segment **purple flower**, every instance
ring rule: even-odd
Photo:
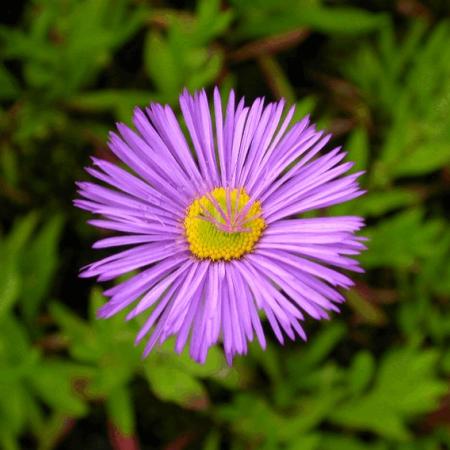
[[[224,112],[220,93],[216,88],[211,112],[205,91],[191,95],[185,90],[179,99],[187,133],[168,105],[152,104],[144,111],[136,108],[133,119],[137,132],[122,124],[116,125],[120,134],[110,133],[110,149],[131,171],[95,157],[88,173],[109,186],[86,182],[78,182],[82,199],[74,201],[76,205],[102,217],[88,222],[93,226],[122,233],[118,236],[104,238],[94,244],[94,248],[130,246],[83,269],[81,276],[106,281],[137,270],[130,278],[104,292],[111,299],[97,312],[101,318],[110,317],[134,303],[127,320],[144,313],[148,316],[137,337],[137,343],[150,334],[144,354],[172,335],[176,335],[176,351],[181,352],[190,338],[190,356],[200,363],[205,361],[209,347],[222,340],[229,364],[235,354],[246,354],[248,341],[256,337],[264,349],[266,342],[261,320],[261,312],[267,318],[278,340],[284,343],[284,334],[293,340],[298,336],[307,340],[301,324],[305,313],[316,319],[328,318],[328,311],[339,311],[338,305],[345,300],[336,288],[347,288],[354,283],[335,268],[361,272],[357,262],[350,257],[365,248],[361,239],[353,234],[363,226],[362,218],[350,216],[318,218],[303,218],[305,212],[323,208],[352,199],[362,194],[356,180],[362,172],[343,176],[354,164],[342,161],[346,154],[339,148],[320,154],[331,137],[315,130],[308,117],[291,125],[294,108],[285,111],[285,101],[264,105],[264,99],[258,98],[248,108],[242,98],[236,105],[235,94],[231,92]]]

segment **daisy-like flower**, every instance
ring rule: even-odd
[[[361,271],[357,262],[351,258],[365,247],[354,233],[363,226],[363,219],[351,216],[315,218],[301,217],[305,212],[323,208],[352,199],[362,194],[356,180],[361,173],[345,174],[354,164],[343,161],[345,154],[338,147],[326,153],[320,153],[331,137],[316,130],[307,117],[292,125],[294,107],[286,111],[284,100],[266,105],[261,97],[247,107],[243,98],[236,104],[234,91],[230,93],[225,111],[219,91],[215,88],[211,111],[205,91],[191,95],[185,90],[179,98],[184,124],[180,124],[171,107],[154,104],[144,110],[135,109],[133,120],[136,132],[122,124],[117,124],[118,134],[110,133],[109,148],[129,170],[107,161],[92,157],[94,167],[86,169],[89,174],[107,185],[85,182],[78,183],[81,199],[74,201],[77,206],[103,217],[89,221],[90,225],[121,233],[117,236],[104,238],[93,244],[96,249],[126,246],[130,247],[85,267],[80,276],[106,281],[130,272],[139,271],[123,282],[105,291],[110,300],[98,311],[99,318],[107,318],[134,304],[126,319],[146,313],[146,320],[136,338],[137,343],[149,335],[144,354],[171,336],[176,336],[176,351],[181,352],[189,340],[190,354],[195,361],[204,362],[209,348],[221,340],[229,364],[235,354],[246,354],[248,342],[256,338],[264,349],[266,344],[261,318],[265,316],[279,341],[283,344],[285,337],[307,339],[301,324],[306,314],[316,319],[328,318],[328,311],[337,311],[344,298],[337,289],[351,287],[352,281],[338,269]]]

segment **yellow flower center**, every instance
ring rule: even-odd
[[[250,198],[244,189],[216,188],[207,194],[194,200],[188,208],[184,223],[185,232],[192,254],[201,259],[209,259],[215,261],[237,259],[252,251],[255,244],[259,239],[266,223],[262,217],[262,209],[259,201],[250,202]]]

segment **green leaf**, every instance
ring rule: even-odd
[[[17,81],[15,79],[5,67],[3,64],[0,64],[0,100],[13,100],[19,95],[20,91]]]
[[[207,393],[200,381],[190,374],[167,361],[161,358],[159,360],[145,366],[145,374],[153,393],[162,400],[174,402],[185,408],[192,409],[204,409],[209,402]]]
[[[74,358],[80,361],[87,362],[96,362],[101,354],[101,349],[95,334],[95,330],[87,323],[74,314],[71,310],[62,304],[57,302],[52,302],[49,307],[50,313],[58,325],[62,330],[64,338],[68,341],[70,351]]]
[[[130,436],[134,434],[135,428],[135,418],[133,402],[128,387],[124,386],[120,386],[111,392],[107,398],[106,403],[106,408],[109,420],[116,426],[123,435]]]
[[[371,185],[388,187],[394,179],[402,177],[421,176],[438,170],[450,162],[449,127],[450,104],[448,100],[450,93],[450,48],[447,44],[450,36],[450,28],[448,22],[444,21],[428,31],[424,25],[418,21],[412,23],[408,31],[402,34],[403,38],[397,42],[392,24],[381,29],[377,44],[373,45],[363,43],[357,53],[357,57],[349,63],[345,71],[363,92],[363,97],[372,107],[375,113],[380,113],[387,125],[378,137],[380,144],[379,156],[375,162],[371,174]]]
[[[221,419],[230,424],[232,431],[251,439],[256,439],[261,441],[278,439],[284,425],[284,421],[283,417],[273,410],[263,398],[251,392],[241,392],[234,396],[232,402],[220,405],[218,409],[218,414]]]
[[[415,263],[419,263],[423,259],[429,258],[433,256],[435,244],[439,240],[444,228],[442,222],[437,219],[430,219],[425,222],[422,220],[423,214],[419,209],[412,209],[400,213],[392,217],[383,220],[377,225],[366,230],[365,235],[369,238],[368,250],[362,254],[360,258],[364,267],[371,268],[383,266],[394,267],[400,269],[410,269]],[[386,251],[387,242],[389,245],[389,251]],[[414,245],[410,245],[413,241]]]
[[[362,393],[368,386],[373,376],[375,369],[375,361],[372,355],[367,351],[358,352],[352,362],[348,375],[349,376],[348,383],[352,394],[357,395]]]
[[[367,133],[365,129],[361,127],[357,128],[351,133],[346,145],[345,148],[348,153],[348,160],[356,162],[352,169],[355,171],[365,170],[367,168],[369,155],[369,141]]]
[[[5,243],[5,247],[3,247],[2,253],[3,257],[7,257],[15,261],[29,239],[36,226],[38,218],[37,213],[31,213],[26,216],[16,221]]]
[[[353,202],[352,208],[354,213],[364,216],[381,216],[391,211],[409,206],[415,205],[420,203],[421,199],[420,193],[411,189],[399,188],[390,188],[389,190],[379,191],[369,191],[367,194]],[[349,207],[345,212],[350,213],[351,209]]]
[[[6,450],[20,450],[19,443],[19,439],[16,439],[11,431],[3,428],[2,428],[0,424],[0,443],[3,449]]]
[[[22,294],[27,301],[21,303],[24,315],[27,319],[31,319],[35,316],[42,301],[48,292],[54,273],[58,266],[59,259],[58,250],[58,245],[63,224],[62,216],[56,215],[48,220],[34,237],[23,256],[21,267],[23,274]]]
[[[355,436],[351,437],[345,436],[335,433],[334,434],[328,433],[321,433],[321,437],[320,444],[317,450],[326,450],[330,449],[335,450],[388,450],[394,447],[388,447],[389,444],[384,440],[384,442],[369,443],[367,440],[359,439]]]
[[[217,430],[214,430],[210,431],[205,440],[202,450],[220,450],[220,435],[218,431]]]
[[[431,411],[437,406],[440,396],[446,392],[447,388],[446,383],[438,379],[436,375],[436,364],[438,354],[432,350],[427,350],[409,347],[399,349],[390,350],[383,359],[377,372],[374,385],[366,394],[354,399],[348,399],[331,412],[330,419],[335,423],[347,427],[371,431],[390,439],[399,440],[409,439],[410,435],[407,425],[416,415]]]
[[[25,31],[5,27],[0,30],[0,38],[6,42],[5,57],[25,59],[24,73],[27,84],[43,91],[41,95],[45,98],[53,100],[68,97],[93,80],[101,69],[110,61],[113,52],[136,32],[146,20],[146,7],[129,8],[127,0],[98,0],[94,2],[89,1],[47,2],[40,6],[39,12],[34,14],[29,28]]]
[[[0,315],[10,310],[21,294],[26,301],[20,303],[26,318],[31,319],[37,311],[39,305],[49,288],[52,275],[58,264],[57,245],[62,226],[62,219],[59,215],[49,219],[31,240],[31,235],[35,230],[38,217],[32,213],[15,223],[8,237],[0,241],[0,261],[2,268],[0,272]]]
[[[448,138],[442,139],[440,142],[432,139],[421,138],[425,140],[422,144],[410,143],[410,150],[404,153],[401,164],[395,165],[392,172],[395,177],[408,176],[420,176],[437,170],[442,167],[447,166],[450,162],[450,146],[448,143]]]
[[[197,3],[197,10],[194,36],[197,44],[205,44],[215,37],[224,33],[229,26],[233,17],[233,11],[229,9],[221,12],[220,4],[220,0],[199,0]]]
[[[385,325],[388,320],[386,315],[383,310],[378,305],[374,303],[370,297],[355,289],[352,289],[347,292],[347,302],[350,308],[365,322],[370,324],[374,326],[380,326]]]
[[[328,33],[361,34],[369,32],[380,28],[385,23],[386,19],[384,15],[371,13],[362,9],[347,7],[341,7],[327,8],[322,7],[306,9],[303,18],[304,24],[311,27],[316,30]]]
[[[17,187],[19,178],[19,167],[18,159],[16,153],[13,148],[8,145],[4,145],[2,149],[2,153],[0,155],[0,169],[6,183],[13,187]]]
[[[144,60],[147,73],[155,84],[158,90],[169,98],[176,96],[182,86],[182,82],[179,61],[175,56],[166,40],[156,31],[150,31],[147,36],[146,41],[144,55]]]
[[[6,361],[8,366],[16,366],[29,358],[32,351],[26,328],[24,324],[22,323],[11,314],[7,314],[0,318],[0,362]],[[9,344],[13,342],[14,346]]]
[[[435,247],[433,257],[428,259],[424,265],[423,269],[419,275],[419,280],[433,292],[445,298],[446,295],[450,294],[450,228],[444,234],[440,236],[440,245]]]
[[[0,434],[2,429],[14,435],[18,435],[23,429],[27,420],[27,404],[32,400],[20,382],[16,382],[5,384],[0,381]]]
[[[0,316],[8,312],[13,306],[18,299],[21,292],[22,280],[22,276],[19,265],[23,252],[30,237],[37,223],[37,215],[31,212],[29,215],[15,222],[10,233],[7,237],[0,240]]]
[[[319,450],[320,448],[319,444],[321,439],[319,434],[312,434],[308,435],[305,435],[297,437],[285,448],[288,450]]]
[[[240,25],[238,35],[246,38],[268,36],[286,32],[303,26],[327,33],[358,35],[378,29],[385,23],[386,19],[383,14],[375,14],[362,9],[347,7],[323,7],[320,2],[308,0],[279,2],[271,1],[265,1],[241,2],[237,0],[233,0],[232,3],[237,13]]]
[[[69,341],[69,347],[72,355],[79,360],[92,365],[94,370],[86,392],[93,397],[107,397],[112,392],[128,384],[135,371],[141,365],[140,350],[132,344],[137,328],[129,322],[124,321],[123,313],[109,319],[96,319],[96,313],[98,307],[104,304],[105,300],[98,288],[94,288],[91,293],[90,300],[90,322],[88,323],[80,319],[63,305],[56,303],[52,304],[51,311],[59,325],[63,328],[65,334]]]
[[[140,90],[119,90],[110,89],[106,90],[100,90],[84,92],[73,96],[67,100],[67,104],[72,108],[85,112],[107,112],[113,110],[116,117],[123,122],[129,122],[133,109],[138,106],[145,107],[152,101],[157,101],[159,97],[150,91]]]
[[[303,98],[296,103],[296,109],[292,121],[299,121],[307,115],[313,113],[316,108],[317,104],[317,100],[314,96],[310,95]]]
[[[172,355],[174,363],[178,365],[180,369],[189,373],[196,377],[200,377],[204,378],[224,376],[233,370],[227,365],[223,354],[219,348],[215,346],[209,349],[207,358],[204,364],[199,364],[192,360],[187,347],[181,354],[175,354],[173,349],[174,343],[172,339],[167,341],[164,347],[167,351],[166,355]]]
[[[88,411],[87,406],[83,400],[81,394],[76,393],[76,383],[82,381],[83,383],[92,375],[92,371],[87,367],[63,361],[53,360],[48,359],[44,363],[37,365],[34,371],[29,377],[28,382],[36,393],[45,403],[63,414],[78,417],[85,415]]]
[[[289,418],[289,423],[287,423],[284,432],[287,438],[291,439],[307,432],[311,432],[319,426],[339,404],[339,402],[343,397],[344,392],[339,387],[335,386],[334,388],[322,387],[308,397],[301,397],[298,401],[298,405],[296,414]]]
[[[69,347],[72,355],[79,360],[88,363],[94,370],[86,393],[95,398],[109,397],[111,393],[126,386],[140,367],[142,368],[141,349],[133,344],[137,329],[137,322],[124,320],[125,313],[121,313],[109,319],[98,319],[96,315],[98,308],[106,302],[99,288],[94,288],[91,292],[89,308],[89,315],[90,321],[86,322],[80,319],[66,308],[59,304],[53,304],[51,310],[69,340]]]
[[[186,81],[187,88],[191,90],[198,90],[211,83],[218,76],[223,64],[223,58],[221,54],[215,53],[210,56],[209,57],[206,51],[204,54],[204,59],[202,56],[202,63],[200,64],[197,62],[194,67],[191,68],[191,73],[189,77]],[[186,55],[187,57],[190,55]]]
[[[302,352],[301,359],[297,360],[296,362],[292,361],[292,369],[299,372],[313,368],[319,364],[328,356],[331,351],[345,335],[346,329],[342,323],[335,321],[335,322],[327,324],[320,333],[314,336],[314,339],[302,348]]]
[[[19,296],[20,290],[21,280],[20,276],[15,269],[15,267],[10,264],[7,265],[5,264],[0,272],[0,317],[10,311],[16,302]]]

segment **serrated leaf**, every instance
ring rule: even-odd
[[[330,418],[333,422],[346,427],[372,431],[382,436],[400,441],[408,439],[410,435],[407,425],[416,415],[433,410],[437,406],[440,396],[446,392],[447,388],[446,383],[437,378],[436,371],[437,354],[435,351],[407,347],[390,351],[382,360],[372,389],[360,397],[346,400],[331,413]]]

